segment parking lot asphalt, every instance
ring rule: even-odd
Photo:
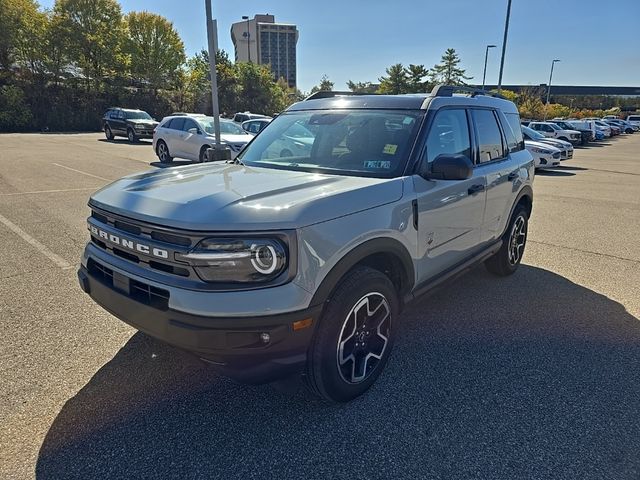
[[[406,309],[390,363],[375,386],[364,396],[345,406],[324,405],[295,384],[242,386],[220,376],[193,357],[136,332],[94,304],[77,286],[76,269],[86,239],[87,196],[103,185],[126,174],[156,167],[150,143],[107,142],[100,134],[0,134],[0,470],[1,479],[206,478],[268,478],[600,479],[640,479],[640,133],[580,149],[558,170],[536,176],[534,207],[524,264],[514,276],[496,279],[480,267]]]

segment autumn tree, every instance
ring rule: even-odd
[[[128,56],[129,70],[134,79],[145,82],[155,89],[165,87],[176,75],[179,68],[185,61],[184,43],[170,21],[160,15],[144,12],[131,12],[125,16],[126,34],[122,51]]]
[[[459,67],[461,61],[454,48],[450,48],[446,50],[441,59],[441,63],[435,65],[431,70],[431,79],[434,84],[461,85],[466,85],[465,81],[474,78],[466,76],[466,70]]]

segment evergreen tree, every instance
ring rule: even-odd
[[[407,93],[409,89],[409,82],[407,72],[402,64],[398,63],[386,69],[386,76],[379,77],[380,85],[377,93],[386,94],[400,94]]]
[[[432,82],[436,84],[461,85],[466,85],[465,81],[474,78],[466,76],[466,70],[459,67],[461,61],[454,48],[448,48],[441,59],[441,63],[435,65],[431,71]]]

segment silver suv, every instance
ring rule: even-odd
[[[534,161],[524,147],[517,109],[513,103],[476,90],[439,86],[430,94],[397,96],[317,94],[279,114],[231,163],[186,166],[128,176],[102,189],[90,197],[89,239],[78,275],[82,289],[109,312],[147,334],[196,354],[233,378],[250,383],[268,382],[291,374],[300,374],[313,391],[329,401],[349,401],[367,390],[383,370],[402,322],[401,311],[408,302],[481,261],[496,275],[512,275],[522,261],[533,198]],[[299,141],[298,149],[284,152],[283,143]]]

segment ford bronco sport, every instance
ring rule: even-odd
[[[525,150],[517,109],[512,102],[474,90],[439,85],[429,94],[391,96],[338,94],[322,92],[292,106],[270,123],[232,163],[210,163],[130,175],[105,187],[90,197],[89,239],[78,274],[81,288],[109,312],[145,333],[194,353],[235,379],[251,383],[268,382],[290,374],[300,374],[313,391],[329,401],[345,402],[365,392],[383,371],[400,325],[404,304],[481,261],[495,275],[511,275],[521,263],[532,206],[534,166],[531,155]],[[282,143],[300,141],[300,149],[283,154]]]

